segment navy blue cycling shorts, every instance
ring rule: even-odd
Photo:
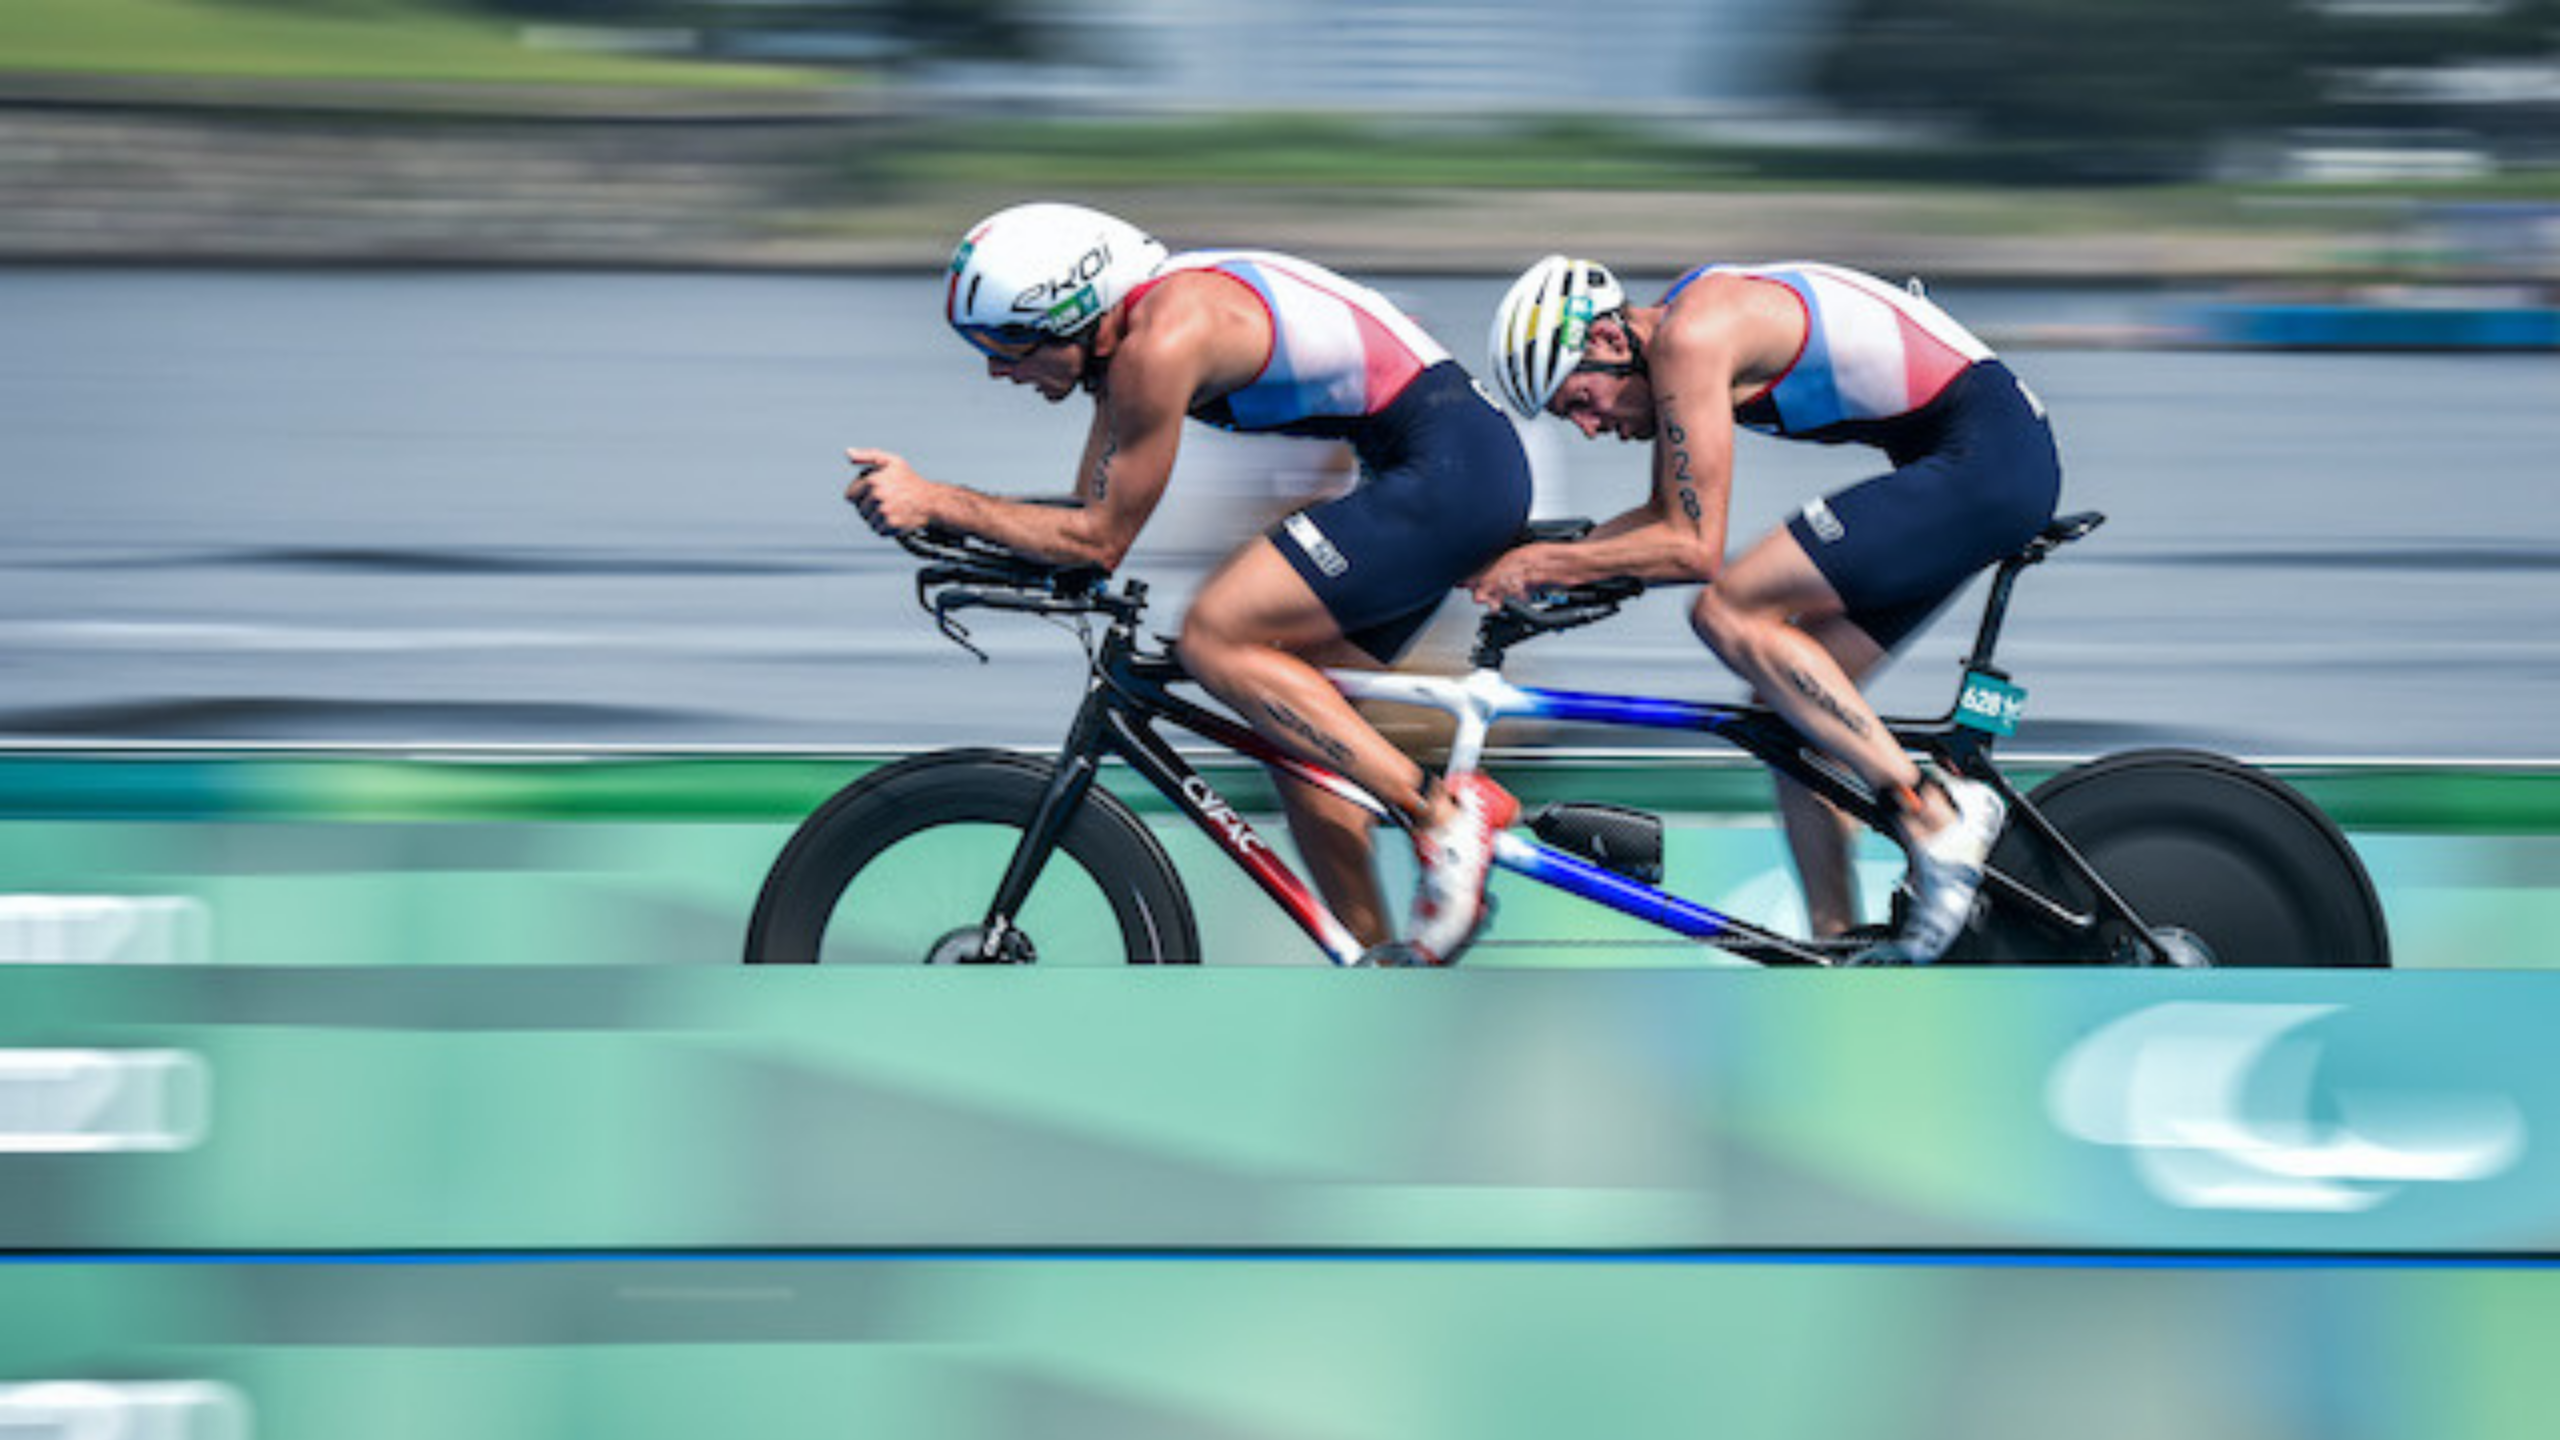
[[[1350,641],[1381,662],[1391,662],[1411,644],[1452,590],[1518,542],[1531,505],[1531,472],[1515,429],[1458,364],[1443,361],[1418,375],[1386,409],[1358,424],[1348,435],[1360,459],[1361,479],[1348,493],[1292,514],[1269,532],[1272,542],[1314,591]]]
[[[1979,571],[2022,548],[2051,521],[2059,496],[2061,469],[2051,431],[2038,402],[2003,364],[1990,359],[1972,365],[1924,409],[1894,422],[1877,435],[1897,469],[1806,504],[1787,527],[1844,603],[1847,618],[1888,652],[1918,630]]]

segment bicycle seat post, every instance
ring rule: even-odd
[[[2039,563],[2061,547],[2085,536],[2106,521],[2103,512],[2083,512],[2056,518],[2023,548],[1999,562],[1972,649],[1965,662],[1966,668],[2004,679],[2008,677],[1995,664],[1995,650],[2016,581],[2022,570]]]
[[[2021,554],[2009,557],[1998,564],[1971,651],[1963,662],[1966,669],[2006,678],[1995,662],[1995,651],[2016,580],[2021,571],[2041,557]]]

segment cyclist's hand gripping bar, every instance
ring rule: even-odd
[[[1480,668],[1499,668],[1506,650],[1526,640],[1591,624],[1615,614],[1625,602],[1644,593],[1644,581],[1619,577],[1537,593],[1528,597],[1507,601],[1480,619],[1472,660]]]
[[[1498,668],[1507,649],[1528,639],[1584,626],[1613,615],[1624,603],[1644,593],[1645,582],[1629,577],[1611,577],[1578,585],[1545,590],[1505,602],[1481,618],[1471,662],[1480,667]],[[1533,521],[1522,533],[1521,543],[1570,543],[1582,539],[1594,526],[1587,518]]]

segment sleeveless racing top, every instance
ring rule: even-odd
[[[1990,348],[1926,298],[1858,271],[1808,261],[1761,266],[1709,265],[1684,274],[1663,297],[1666,306],[1699,277],[1712,273],[1737,274],[1786,286],[1804,307],[1808,332],[1799,354],[1780,378],[1736,406],[1736,423],[1773,435],[1829,443],[1887,443],[1899,420],[1925,408],[1959,375],[1975,363],[1994,357]]]
[[[1129,295],[1131,303],[1168,276],[1187,271],[1217,272],[1248,286],[1261,300],[1272,321],[1272,349],[1259,373],[1242,387],[1192,408],[1193,417],[1225,429],[1340,437],[1357,431],[1361,420],[1385,410],[1423,370],[1450,358],[1447,351],[1382,295],[1310,262],[1269,252],[1226,250],[1190,252],[1171,257]]]

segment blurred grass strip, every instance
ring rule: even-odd
[[[675,823],[796,821],[835,790],[891,757],[891,752],[828,754],[574,754],[511,752],[387,755],[360,750],[228,751],[214,749],[161,752],[0,751],[0,821],[151,821],[328,820],[345,822],[649,820]],[[2546,765],[2271,764],[2346,828],[2361,831],[2489,835],[2560,835],[2560,770]],[[1497,756],[1495,767],[1526,805],[1556,800],[1607,801],[1671,814],[1761,819],[1770,807],[1766,772],[1738,757],[1723,754],[1597,755],[1539,754]],[[1193,758],[1230,800],[1250,811],[1275,804],[1260,768],[1214,755]],[[1144,814],[1168,813],[1162,799],[1115,764],[1105,781]],[[2061,766],[2032,760],[2011,764],[2011,779],[2029,789]]]
[[[744,89],[803,88],[842,80],[810,71],[569,50],[537,49],[522,44],[514,24],[432,0],[7,0],[0,4],[0,73],[263,80]]]
[[[1767,183],[1752,156],[1724,148],[1673,139],[1598,120],[1464,125],[1371,121],[1349,116],[1240,114],[1179,122],[1059,120],[1038,126],[954,121],[920,129],[899,159],[901,170],[943,182],[1080,187],[1151,185],[1339,186],[1362,189],[1445,188],[1650,190]]]
[[[1333,115],[1241,113],[1155,120],[1052,117],[1037,126],[949,117],[907,122],[895,147],[868,147],[846,159],[847,177],[916,194],[945,190],[1005,191],[1296,190],[1312,208],[1395,204],[1400,194],[1462,190],[1858,197],[1862,202],[1933,209],[1928,228],[1951,235],[2066,236],[2191,228],[2251,234],[2386,225],[2412,202],[2546,200],[2560,195],[2560,170],[2544,169],[2438,181],[2305,186],[2259,180],[2104,186],[2000,185],[1984,179],[1999,169],[1974,151],[1915,152],[1734,142],[1594,117],[1464,122]]]

